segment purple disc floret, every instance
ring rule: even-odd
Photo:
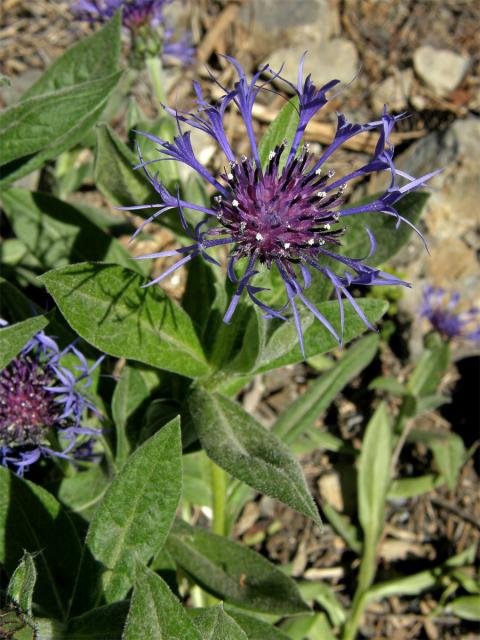
[[[0,463],[15,470],[20,476],[31,465],[43,457],[56,457],[65,458],[74,457],[78,448],[100,433],[98,429],[86,426],[84,422],[89,412],[101,417],[98,410],[88,398],[87,391],[92,382],[91,374],[101,361],[103,357],[90,366],[81,352],[72,344],[61,352],[55,340],[40,331],[27,344],[20,354],[9,363],[0,373]],[[64,363],[67,355],[69,366]]]
[[[257,95],[275,78],[283,80],[266,65],[249,81],[237,60],[228,58],[236,69],[238,80],[230,91],[223,89],[223,97],[213,106],[204,99],[199,85],[195,82],[198,110],[194,113],[165,109],[178,120],[180,132],[171,142],[147,133],[139,132],[158,146],[160,158],[145,162],[139,150],[140,162],[136,168],[142,168],[160,197],[159,204],[134,206],[125,209],[156,208],[155,212],[142,225],[135,235],[149,222],[168,210],[177,209],[183,226],[193,242],[178,249],[140,256],[141,259],[178,255],[179,261],[148,284],[156,283],[198,255],[212,263],[219,264],[209,253],[209,249],[223,245],[229,246],[228,275],[237,288],[223,319],[229,322],[242,295],[246,294],[264,313],[264,317],[285,319],[285,313],[290,309],[296,325],[302,352],[304,348],[300,314],[297,305],[300,301],[341,344],[344,330],[343,300],[347,299],[368,327],[372,328],[361,308],[348,290],[349,285],[410,285],[364,262],[375,250],[375,236],[368,228],[371,250],[367,258],[347,257],[338,252],[342,235],[347,233],[350,216],[375,213],[394,217],[397,224],[413,225],[396,210],[395,205],[406,195],[421,187],[435,172],[417,179],[395,168],[390,134],[399,116],[390,115],[386,109],[378,120],[364,124],[351,124],[343,114],[337,114],[337,127],[333,140],[318,157],[312,154],[308,144],[302,144],[303,134],[308,123],[328,101],[327,94],[339,83],[336,79],[318,89],[309,76],[303,81],[303,58],[300,64],[297,86],[287,82],[298,98],[298,124],[291,140],[284,140],[266,152],[257,145],[252,119],[252,112]],[[189,166],[216,191],[211,208],[185,201],[177,194],[170,193],[157,176],[149,172],[148,165],[165,160],[172,160]],[[374,152],[366,163],[338,178],[328,164],[334,152],[349,140],[363,132],[377,133],[378,139]],[[313,272],[319,272],[332,283],[339,304],[341,329],[339,334],[306,296]],[[345,208],[345,191],[352,180],[378,171],[389,174],[389,185],[385,192],[366,204]],[[225,170],[216,176],[199,161],[192,147],[189,131],[181,132],[182,123],[207,133],[219,146],[225,157]],[[286,298],[284,306],[276,309],[262,301],[261,288],[253,284],[260,265],[278,270],[284,283]],[[225,112],[233,104],[241,115],[250,145],[250,155],[237,156],[226,135]],[[184,207],[205,215],[194,229],[190,229],[183,214]],[[273,77],[260,85],[260,76],[269,71]]]
[[[480,341],[480,308],[473,307],[466,311],[460,312],[456,309],[460,300],[460,294],[457,292],[447,292],[444,288],[434,287],[429,285],[424,288],[423,293],[423,303],[421,309],[421,315],[427,318],[434,330],[441,334],[446,340],[451,340],[455,338],[461,338],[474,341]]]

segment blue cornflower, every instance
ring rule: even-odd
[[[300,64],[297,87],[286,81],[297,95],[299,122],[292,142],[285,141],[270,150],[268,161],[262,168],[252,122],[252,110],[257,96],[278,74],[259,86],[260,75],[271,69],[267,66],[258,71],[249,83],[237,60],[228,58],[237,71],[238,79],[231,91],[226,90],[217,104],[213,105],[204,100],[200,86],[195,82],[198,110],[195,114],[166,108],[178,121],[207,133],[218,144],[226,159],[227,169],[217,177],[199,162],[193,150],[189,131],[181,132],[170,142],[148,133],[139,132],[158,146],[161,158],[144,162],[140,153],[140,162],[136,168],[142,167],[160,198],[159,204],[125,207],[130,210],[153,207],[158,209],[140,228],[168,210],[177,209],[183,226],[192,239],[192,243],[179,249],[146,255],[139,258],[155,258],[177,254],[181,259],[146,286],[153,285],[196,256],[218,265],[207,250],[223,245],[230,246],[227,274],[237,288],[223,319],[229,323],[243,292],[262,309],[266,318],[284,318],[289,308],[295,320],[302,352],[304,348],[301,324],[297,303],[302,302],[341,344],[344,328],[343,298],[347,299],[368,327],[373,328],[348,289],[349,285],[409,285],[396,277],[364,263],[363,259],[346,257],[335,252],[342,235],[348,232],[348,217],[370,212],[393,216],[397,222],[414,226],[397,212],[394,205],[407,194],[421,187],[435,172],[417,179],[395,168],[390,134],[396,121],[402,116],[390,116],[386,109],[378,120],[364,124],[351,124],[343,114],[338,114],[337,128],[332,142],[319,157],[314,157],[302,139],[307,124],[328,101],[327,94],[340,81],[334,80],[320,88],[315,87],[309,75],[303,82],[303,58]],[[147,165],[164,160],[172,160],[185,164],[197,172],[216,192],[210,207],[182,200],[179,193],[173,194],[147,169]],[[333,153],[347,141],[362,132],[378,132],[378,142],[372,156],[366,164],[337,179],[333,169],[325,167]],[[339,303],[341,326],[341,336],[306,296],[313,271],[320,272],[332,283]],[[370,203],[345,209],[345,191],[350,180],[376,172],[387,172],[391,178],[387,190]],[[284,284],[287,302],[280,309],[267,306],[257,295],[262,289],[253,283],[259,264],[279,271]],[[250,144],[250,155],[238,157],[227,138],[224,120],[227,107],[236,106],[242,118]],[[205,215],[193,231],[189,229],[183,211],[184,207]],[[371,245],[370,257],[375,250],[375,236],[368,229]],[[240,260],[245,264],[242,275],[237,276]],[[403,178],[403,186],[399,185],[399,177]],[[335,263],[341,270],[332,268]]]
[[[143,54],[154,55],[162,52],[162,56],[167,59],[174,58],[184,65],[190,64],[195,56],[195,49],[191,43],[191,34],[187,33],[178,41],[173,40],[174,30],[165,24],[164,7],[175,0],[78,0],[72,6],[72,11],[79,19],[91,22],[104,22],[110,20],[118,10],[122,9],[122,24],[131,34],[134,48],[138,47],[140,41]],[[154,31],[159,27],[163,27],[163,44]],[[143,51],[144,47],[148,51]]]
[[[467,311],[459,313],[455,311],[460,299],[460,294],[456,292],[447,293],[443,288],[438,288],[431,286],[425,286],[423,293],[423,303],[421,309],[421,315],[427,318],[434,329],[448,340],[455,338],[462,338],[475,341],[480,340],[480,308],[473,307]]]
[[[68,459],[76,454],[77,448],[93,437],[99,434],[99,430],[83,425],[88,411],[100,417],[98,410],[87,396],[87,391],[91,384],[91,373],[103,359],[103,355],[90,367],[81,352],[72,344],[61,351],[55,340],[40,331],[27,344],[20,354],[5,368],[0,372],[0,462],[3,466],[14,468],[19,475],[42,457],[56,457]],[[64,363],[68,355],[68,366]]]

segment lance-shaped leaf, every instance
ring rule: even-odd
[[[119,264],[142,273],[139,266],[122,245],[99,226],[90,221],[81,210],[50,195],[16,188],[3,191],[0,196],[4,209],[17,237],[21,239],[40,264],[41,271],[75,262],[90,260],[103,260]]]
[[[359,462],[358,475],[358,491],[359,519],[364,532],[365,546],[377,544],[384,526],[384,514],[386,497],[390,484],[391,476],[392,436],[390,420],[385,405],[381,403],[368,424],[363,441]]]
[[[228,609],[227,612],[231,618],[233,618],[244,631],[246,633],[249,640],[288,640],[288,636],[287,636],[277,628],[265,622],[237,610],[232,610]]]
[[[13,574],[25,551],[35,556],[37,578],[34,593],[34,601],[48,614],[59,619],[65,619],[68,605],[73,592],[76,572],[80,562],[81,548],[75,528],[57,500],[43,488],[35,484],[19,478],[6,469],[0,467],[0,561],[8,573]]]
[[[192,577],[195,582],[221,599],[244,608],[283,615],[293,614],[307,611],[308,607],[301,598],[295,583],[281,571],[259,554],[239,544],[200,528],[191,526],[180,520],[176,520],[167,541],[166,548],[177,564]]]
[[[260,492],[275,498],[312,519],[321,527],[318,511],[308,489],[300,466],[289,450],[280,440],[261,425],[238,404],[219,394],[213,394],[197,386],[189,397],[188,404],[193,423],[203,448],[207,454],[214,462],[234,476]]]
[[[67,629],[63,633],[53,634],[52,637],[40,635],[39,640],[71,640],[115,640],[120,639],[127,615],[128,609],[128,602],[124,601],[120,601],[104,606],[95,608],[90,610],[84,614],[74,617],[69,620]]]
[[[43,316],[36,316],[6,327],[0,328],[0,370],[7,366],[12,359],[15,358],[31,338],[48,324],[48,319]]]
[[[259,144],[258,151],[262,167],[265,167],[268,161],[270,152],[274,150],[276,146],[281,144],[285,139],[292,143],[297,129],[299,120],[298,99],[294,98],[285,104],[275,119],[269,126],[266,131]],[[286,161],[287,154],[284,153],[281,159],[280,168],[283,167]]]
[[[249,640],[249,638],[235,620],[225,612],[222,603],[216,606],[206,609],[194,609],[189,612],[193,620],[196,627],[199,631],[203,640]]]
[[[146,442],[130,457],[110,486],[98,508],[92,521],[87,536],[87,544],[93,555],[106,569],[102,577],[103,589],[107,602],[112,602],[125,596],[133,583],[136,560],[146,562],[160,550],[169,532],[181,494],[181,444],[179,418],[172,421]]]
[[[115,426],[116,440],[116,461],[120,467],[125,461],[129,454],[131,446],[128,436],[128,430],[129,422],[149,396],[149,390],[146,382],[140,371],[131,366],[125,366],[122,370],[112,398],[112,413]],[[135,430],[138,434],[138,423]]]
[[[407,242],[414,231],[408,224],[402,223],[396,228],[397,218],[388,215],[377,213],[367,213],[365,214],[347,216],[342,218],[342,223],[346,225],[347,231],[342,239],[341,253],[352,258],[362,258],[369,253],[370,241],[366,228],[370,229],[374,234],[376,241],[376,251],[367,262],[373,266],[382,265],[397,253]],[[405,195],[395,206],[396,210],[412,224],[417,224],[429,196],[427,192],[416,192]],[[369,198],[351,203],[350,207],[355,207],[372,200]]]
[[[141,638],[146,638],[168,640],[202,640],[202,636],[197,630],[178,600],[161,577],[149,569],[138,565],[134,589],[126,625],[121,640],[137,640]]]
[[[344,353],[338,362],[329,370],[310,384],[306,392],[287,408],[278,419],[272,428],[272,432],[288,444],[293,443],[297,437],[310,428],[313,424],[327,408],[344,386],[355,377],[371,362],[378,348],[379,339],[377,335],[371,334],[361,339],[351,348]]]
[[[7,590],[7,595],[12,601],[18,605],[24,614],[31,615],[33,593],[37,576],[33,555],[25,551],[21,561],[15,570],[9,582]]]
[[[147,201],[153,190],[141,171],[134,171],[133,167],[138,163],[138,156],[125,145],[115,132],[106,125],[99,125],[96,129],[96,138],[97,142],[94,173],[95,183],[99,189],[112,204],[127,206],[134,204],[141,204]]]
[[[52,65],[46,73],[22,97],[21,101],[0,113],[0,145],[2,152],[0,159],[0,180],[11,182],[43,165],[45,161],[54,158],[80,141],[101,115],[109,96],[121,76],[118,70],[120,51],[121,19],[118,14],[95,34],[74,46]]]
[[[263,345],[254,368],[255,374],[304,360],[298,342],[297,332],[293,321],[284,322],[271,320],[267,326],[264,322],[263,329],[266,333],[262,340]],[[338,347],[338,343],[329,331],[309,313],[302,310],[301,315],[305,322],[304,336],[306,359],[324,353]],[[345,326],[343,340],[345,344],[365,332],[367,328],[357,313],[349,303],[345,303],[344,309],[345,315]],[[389,306],[385,301],[368,298],[360,298],[355,300],[373,326],[383,316]],[[339,309],[337,301],[327,301],[317,305],[318,310],[332,325],[340,336],[341,332]]]
[[[135,272],[113,265],[90,263],[82,263],[50,271],[41,278],[67,321],[79,335],[102,351],[117,357],[125,357],[190,377],[194,377],[207,373],[208,369],[201,347],[189,317],[178,305],[172,302],[158,287],[140,288],[145,282]]]

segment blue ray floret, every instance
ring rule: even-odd
[[[431,286],[425,286],[423,293],[423,303],[421,309],[421,316],[427,318],[434,330],[435,330],[448,340],[456,338],[461,338],[474,341],[480,341],[480,308],[476,307],[472,307],[466,311],[460,312],[456,309],[460,301],[460,294],[457,292],[447,292],[445,289]]]
[[[168,60],[174,58],[183,65],[189,65],[195,58],[195,48],[191,45],[191,33],[186,33],[176,41],[174,31],[165,19],[164,8],[175,0],[78,0],[72,4],[72,10],[77,18],[89,22],[104,22],[110,20],[118,10],[122,9],[122,25],[131,33],[134,43],[139,37],[147,40],[149,49],[154,48],[148,53],[153,54],[162,52],[162,56]],[[154,32],[158,27],[163,27],[163,44],[155,37]]]
[[[349,217],[371,212],[395,217],[398,226],[402,223],[414,226],[396,210],[395,205],[407,194],[421,187],[435,172],[417,179],[395,168],[390,134],[399,116],[390,115],[386,109],[378,120],[364,124],[351,124],[343,114],[338,114],[337,128],[332,142],[319,157],[314,157],[307,144],[301,142],[307,124],[328,101],[327,95],[339,81],[334,80],[318,89],[309,76],[303,81],[303,58],[300,64],[297,86],[291,85],[298,100],[298,125],[291,141],[284,140],[269,151],[268,158],[262,167],[252,120],[253,106],[260,91],[267,89],[272,79],[283,79],[265,66],[249,82],[238,61],[228,58],[239,76],[231,91],[222,87],[224,94],[214,106],[206,102],[199,86],[195,85],[198,108],[196,114],[165,108],[179,123],[179,133],[171,143],[148,133],[140,133],[157,145],[160,158],[144,162],[139,150],[140,162],[136,168],[142,168],[162,200],[156,205],[124,207],[128,209],[153,208],[157,209],[142,226],[168,210],[176,208],[185,227],[184,207],[206,215],[191,235],[193,243],[175,251],[150,254],[142,258],[155,258],[177,253],[181,258],[175,265],[148,284],[154,284],[193,258],[199,256],[212,260],[207,250],[219,245],[230,246],[227,274],[237,288],[225,314],[224,321],[229,322],[243,293],[261,308],[267,318],[284,318],[289,308],[296,325],[302,352],[304,348],[298,302],[303,303],[341,344],[344,327],[343,301],[348,299],[366,325],[371,325],[346,287],[353,285],[410,285],[364,262],[375,252],[374,232],[369,231],[371,250],[367,258],[347,257],[336,252],[342,235],[348,232]],[[148,166],[166,159],[182,163],[193,169],[217,191],[210,208],[187,202],[170,193]],[[371,157],[366,164],[336,179],[335,171],[325,165],[335,151],[347,141],[362,132],[378,133],[378,141]],[[333,285],[340,308],[341,334],[337,332],[306,296],[313,271],[322,273]],[[385,192],[369,203],[349,208],[344,207],[346,186],[352,180],[375,172],[387,172],[389,185]],[[182,123],[205,132],[216,142],[225,156],[227,168],[219,175],[215,175],[199,161],[193,150],[189,131],[181,132]],[[284,284],[287,303],[278,309],[264,304],[257,294],[261,291],[254,283],[259,264],[279,271]],[[250,154],[238,157],[226,135],[225,114],[235,104],[242,118],[250,145]],[[266,71],[271,73],[271,79],[261,82],[260,78]],[[243,275],[237,274],[243,265]],[[336,263],[340,270],[332,267]]]
[[[77,450],[81,451],[90,440],[99,435],[100,431],[85,424],[88,413],[101,417],[98,411],[87,395],[92,382],[91,374],[103,359],[103,355],[90,367],[81,352],[72,344],[61,351],[54,339],[39,331],[27,344],[20,354],[9,363],[0,373],[0,462],[3,466],[13,468],[20,476],[30,466],[43,457],[56,457],[68,459],[76,456]]]

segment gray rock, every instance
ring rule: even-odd
[[[478,278],[478,263],[476,253],[479,237],[479,222],[480,184],[477,165],[480,152],[480,118],[472,117],[455,121],[445,133],[433,133],[413,144],[395,163],[398,167],[416,176],[441,168],[443,172],[428,182],[431,194],[423,217],[424,229],[430,252],[428,257],[422,249],[419,239],[414,236],[407,246],[391,262],[405,273],[406,279],[415,284],[414,293],[405,292],[399,307],[416,317],[420,303],[422,286],[427,283],[459,292],[466,307],[480,302],[480,282]],[[417,322],[411,340],[419,339],[421,324]],[[415,260],[409,259],[415,246],[420,249]],[[466,355],[474,352],[472,345],[467,345],[462,353]]]
[[[325,42],[330,36],[338,34],[339,28],[339,22],[337,13],[331,0],[255,0],[255,2],[245,4],[240,11],[240,18],[243,23],[254,31],[254,35],[266,37],[274,43],[280,38],[287,39],[291,43],[303,43],[304,49],[309,47],[311,43]]]
[[[412,69],[406,69],[405,71],[399,72],[395,75],[388,76],[378,87],[373,93],[372,99],[375,111],[382,111],[384,105],[386,104],[390,110],[401,111],[406,107],[410,94],[414,76]]]
[[[471,61],[469,57],[444,49],[437,49],[430,46],[423,46],[415,50],[413,57],[414,67],[418,76],[440,96],[446,95],[459,86],[468,71]]]
[[[304,66],[304,76],[311,74],[314,82],[318,87],[334,79],[338,79],[345,83],[352,81],[358,72],[358,56],[355,46],[351,41],[341,38],[336,38],[328,42],[319,44],[309,47]],[[274,70],[278,70],[283,65],[282,76],[296,85],[299,61],[306,49],[305,44],[291,47],[283,47],[274,51],[262,64],[268,63]]]

